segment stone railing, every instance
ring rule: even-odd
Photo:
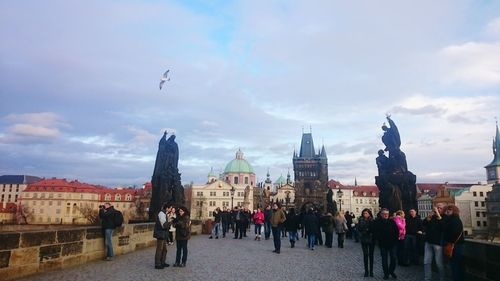
[[[10,280],[24,276],[46,271],[65,268],[105,257],[103,236],[101,228],[97,226],[85,227],[74,227],[64,229],[9,232],[0,233],[0,275],[2,280]],[[142,223],[140,224],[128,224],[116,229],[113,234],[113,242],[114,254],[119,255],[156,244],[152,234],[154,223]]]
[[[473,240],[467,239],[464,248],[464,258],[466,275],[464,280],[480,280],[489,281],[498,280],[500,273],[500,244],[489,243],[484,241]]]
[[[17,228],[13,231],[0,233],[0,279],[6,281],[41,272],[66,268],[95,260],[101,259],[105,257],[104,241],[101,226],[69,226],[55,229],[39,229],[27,231]],[[137,224],[125,224],[113,232],[113,247],[115,255],[120,255],[150,246],[155,245],[156,241],[153,236],[154,223],[139,223]],[[201,223],[193,220],[192,229],[192,234],[201,234]]]

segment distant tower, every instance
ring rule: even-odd
[[[294,177],[296,194],[295,200],[297,208],[303,208],[305,204],[312,204],[322,208],[326,206],[325,195],[324,195],[328,189],[328,161],[324,144],[318,153],[315,152],[312,133],[303,133],[301,143],[299,154],[294,151],[293,160]]]
[[[492,162],[486,166],[485,166],[487,173],[487,182],[490,183],[495,183],[499,181],[500,181],[500,135],[498,127],[498,122],[496,125],[496,134],[494,139],[493,140],[493,152],[494,158]]]

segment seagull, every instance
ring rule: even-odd
[[[170,70],[167,70],[162,76],[160,79],[160,83],[159,86],[160,90],[162,89],[162,85],[167,81],[170,81],[170,77],[169,79],[168,74]]]

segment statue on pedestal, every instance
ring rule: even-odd
[[[386,147],[378,151],[378,156],[376,160],[379,175],[376,178],[376,183],[379,189],[379,200],[380,208],[388,208],[391,213],[399,210],[403,210],[408,213],[409,209],[414,209],[418,211],[416,196],[416,176],[408,170],[406,156],[400,148],[401,142],[399,131],[391,116],[387,114],[386,118],[390,127],[383,124],[382,129],[384,133],[382,137],[382,141]],[[384,155],[387,151],[389,156]]]
[[[178,171],[178,166],[179,152],[177,143],[175,141],[175,135],[171,135],[167,140],[167,132],[165,132],[159,143],[159,148],[157,154],[152,180],[152,192],[151,201],[149,209],[149,219],[154,220],[163,203],[168,203],[168,202],[181,205],[185,203],[184,193],[184,189],[181,183],[181,175]]]

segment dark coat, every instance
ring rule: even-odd
[[[319,227],[319,221],[316,215],[312,213],[309,213],[304,216],[303,223],[305,230],[306,234],[317,234]]]
[[[222,223],[229,223],[231,220],[231,216],[230,212],[226,211],[222,211],[221,214],[221,219]]]
[[[273,213],[271,209],[267,210],[268,209],[264,210],[264,221],[266,222],[270,222],[271,220],[272,215]]]
[[[168,234],[168,232],[170,228],[171,223],[168,222],[168,218],[166,214],[165,213],[166,220],[165,224],[163,225],[161,225],[161,223],[159,219],[159,213],[156,217],[156,220],[154,229],[153,233],[153,237],[160,240],[167,240]],[[161,211],[159,212],[164,212],[165,211]]]
[[[190,218],[188,215],[184,215],[175,219],[173,222],[173,224],[176,229],[176,240],[189,240],[191,237],[191,223]]]
[[[416,235],[418,231],[422,231],[423,233],[423,224],[421,219],[418,215],[415,217],[407,216],[406,219],[406,234],[409,235]]]
[[[220,223],[221,221],[221,212],[214,211],[213,214],[214,218],[214,222],[216,223]]]
[[[327,214],[321,218],[321,225],[324,232],[329,234],[334,232],[334,226],[335,224],[333,216],[331,214]]]
[[[445,217],[444,226],[444,242],[447,243],[464,243],[463,226],[463,224],[458,215],[453,215],[446,218]]]
[[[102,228],[105,229],[115,229],[114,221],[113,221],[115,210],[113,206],[110,206],[110,207],[106,209],[102,208],[99,211],[99,217],[101,221]]]
[[[284,224],[285,226],[286,231],[297,231],[300,227],[300,222],[301,224],[300,217],[300,216],[296,214],[286,214],[286,220]]]
[[[375,230],[374,233],[380,247],[387,248],[391,248],[395,246],[398,240],[399,234],[399,230],[394,220],[392,219],[384,219],[380,218],[374,221]]]
[[[359,233],[361,243],[369,244],[374,243],[374,237],[373,233],[374,229],[374,221],[371,217],[367,220],[362,217],[358,219],[357,229]]]
[[[442,219],[438,219],[434,214],[431,219],[427,221],[427,218],[423,220],[423,224],[425,232],[425,241],[431,244],[440,245],[442,245],[443,235],[443,225],[444,221],[442,217]]]

